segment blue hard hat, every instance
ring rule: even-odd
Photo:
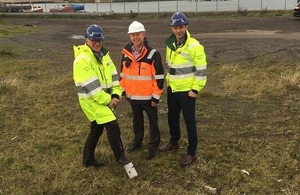
[[[187,18],[183,13],[179,12],[175,12],[170,19],[170,26],[175,26],[188,25],[188,20]]]
[[[104,33],[103,29],[98,25],[95,24],[91,25],[87,28],[85,36],[85,38],[89,38],[91,40],[103,40],[104,38]]]

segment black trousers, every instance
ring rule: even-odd
[[[94,155],[95,149],[101,135],[102,135],[104,128],[106,129],[107,137],[111,148],[116,159],[118,159],[124,155],[124,151],[120,135],[120,128],[118,123],[117,120],[116,120],[103,124],[99,124],[98,125],[96,121],[91,122],[90,129],[90,131],[88,135],[84,146],[83,155],[83,163],[86,164],[90,164],[94,162],[95,160]]]
[[[143,112],[144,110],[148,117],[150,132],[150,136],[149,149],[157,149],[160,143],[161,138],[160,137],[160,132],[158,124],[158,120],[157,107],[153,107],[151,106],[151,102],[144,104],[139,104],[131,103],[131,106],[133,114],[133,122],[134,142],[140,145],[143,141],[144,135],[144,118]]]
[[[167,94],[168,116],[168,122],[170,130],[170,136],[171,134],[170,141],[172,142],[177,141],[181,138],[180,119],[180,112],[182,111],[183,116],[185,123],[188,137],[188,141],[187,154],[188,155],[194,156],[196,152],[198,141],[195,113],[195,103],[196,99],[194,98],[190,98],[188,95],[188,91],[184,92],[178,92],[172,93],[171,89],[172,88],[168,87]]]

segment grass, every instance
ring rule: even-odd
[[[268,67],[268,62],[255,67],[250,67],[248,66],[244,67],[240,65],[226,64],[222,65],[217,71],[212,74],[217,75],[227,75],[227,79],[222,83],[223,87],[227,89],[225,92],[221,93],[226,96],[236,95],[233,93],[238,93],[243,92],[241,96],[250,99],[258,99],[267,94],[275,94],[279,95],[283,93],[288,93],[288,91],[294,89],[296,90],[300,87],[298,86],[300,75],[300,67],[289,67],[283,70],[283,67],[278,66],[274,66]]]
[[[125,170],[115,162],[104,133],[96,150],[96,157],[108,162],[104,168],[98,169],[81,167],[82,148],[87,134],[89,124],[79,107],[71,70],[54,64],[55,57],[60,57],[65,64],[72,57],[53,51],[50,58],[41,58],[39,54],[35,56],[22,53],[26,45],[19,44],[17,48],[7,44],[10,49],[6,50],[4,46],[0,46],[0,138],[0,194],[31,194],[35,195],[46,194],[142,194],[146,195],[159,194],[207,194],[211,193],[203,186],[207,185],[218,189],[218,194],[282,194],[295,195],[299,193],[300,176],[299,171],[300,152],[299,121],[299,89],[300,71],[299,64],[270,64],[264,62],[269,58],[254,59],[251,67],[240,64],[227,64],[212,66],[208,69],[209,80],[207,86],[200,95],[197,107],[199,138],[198,159],[191,168],[181,169],[178,165],[179,157],[185,153],[187,141],[183,123],[182,130],[181,148],[177,151],[166,153],[160,153],[151,161],[145,160],[146,150],[146,143],[140,151],[128,154],[135,166],[139,176],[131,180],[127,176]],[[122,138],[125,145],[132,141],[131,121],[131,112],[128,104],[122,102],[116,111],[122,132]],[[165,94],[159,108],[160,124],[162,132],[162,145],[168,141],[166,99]],[[15,27],[10,23],[7,30],[16,33],[12,37],[28,32],[25,27]],[[39,51],[32,43],[30,51]],[[149,139],[148,131],[146,131],[145,143]],[[0,41],[5,41],[8,37],[1,37]],[[28,33],[38,33],[34,30]]]

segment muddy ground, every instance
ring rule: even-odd
[[[205,17],[191,18],[189,21],[189,29],[192,35],[200,41],[205,48],[207,56],[208,66],[232,63],[250,64],[257,58],[261,58],[265,56],[273,56],[271,59],[285,63],[294,63],[299,60],[300,19],[291,17],[252,17],[230,18]],[[3,20],[30,27],[38,28],[38,36],[34,36],[27,35],[23,37],[16,37],[11,40],[22,44],[31,43],[39,44],[42,51],[49,51],[62,52],[68,55],[72,58],[72,45],[76,44],[80,44],[84,41],[80,36],[84,35],[87,26],[94,23],[102,26],[105,32],[105,46],[111,51],[111,56],[117,65],[119,64],[121,48],[129,41],[127,34],[128,26],[134,19],[100,19],[79,19],[61,18],[57,19],[33,18],[28,17],[19,19],[5,18]],[[165,48],[164,41],[171,31],[168,25],[168,18],[164,19],[143,19],[139,20],[144,24],[147,31],[147,35],[150,45],[160,51],[163,57]],[[72,60],[67,57],[63,60]],[[62,59],[56,59],[61,62]]]

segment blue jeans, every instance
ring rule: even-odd
[[[178,141],[181,137],[180,122],[180,114],[181,110],[182,112],[186,126],[187,133],[188,137],[188,141],[187,154],[188,155],[194,156],[196,152],[198,142],[196,122],[195,115],[195,103],[196,99],[194,98],[190,98],[188,95],[188,91],[182,92],[175,92],[173,93],[170,87],[168,87],[167,94],[168,116],[168,120],[170,135],[170,142],[174,142]]]

